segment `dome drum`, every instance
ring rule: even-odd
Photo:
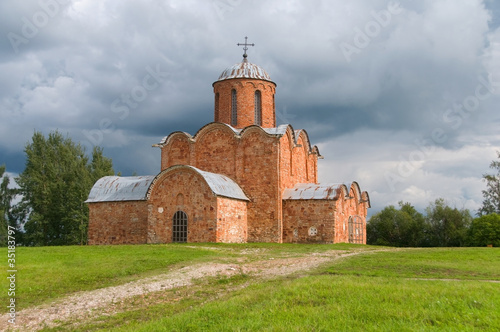
[[[242,62],[234,65],[224,70],[217,81],[213,83],[215,99],[214,106],[214,121],[228,124],[235,128],[243,128],[252,125],[258,125],[267,128],[271,128],[276,125],[275,112],[274,97],[276,85],[270,78],[267,72],[261,67],[249,62],[244,58]]]

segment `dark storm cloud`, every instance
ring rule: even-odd
[[[403,198],[423,204],[428,200],[451,193],[475,208],[480,200],[480,177],[499,145],[496,133],[498,95],[493,93],[472,105],[480,82],[500,81],[500,60],[499,4],[493,0],[460,2],[448,0],[432,1],[274,1],[184,0],[128,2],[118,1],[9,0],[0,2],[0,117],[0,160],[12,172],[22,172],[23,147],[36,129],[45,133],[57,129],[89,148],[96,144],[102,146],[122,173],[154,174],[159,168],[159,151],[150,147],[172,131],[182,130],[194,134],[202,126],[213,119],[213,93],[211,85],[225,68],[240,61],[243,50],[235,45],[247,35],[256,46],[249,50],[249,60],[265,68],[277,85],[276,107],[278,122],[307,130],[314,144],[319,144],[325,157],[323,165],[325,179],[338,181],[336,176],[359,180],[363,188],[373,192],[374,204],[394,203]],[[421,148],[414,142],[423,140],[434,146],[414,167],[410,176],[400,176],[401,170]],[[401,177],[392,192],[385,178],[387,172]],[[438,142],[430,139],[436,127],[446,133],[446,139]],[[459,167],[467,160],[476,160],[473,167]],[[440,161],[441,155],[446,155],[448,162]],[[477,191],[471,199],[470,188]],[[330,164],[337,172],[327,171]]]

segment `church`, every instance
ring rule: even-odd
[[[89,245],[189,242],[211,242],[234,243],[259,242],[292,243],[366,243],[366,217],[370,202],[367,191],[362,192],[358,183],[318,183],[318,160],[323,159],[317,147],[312,146],[306,130],[293,128],[290,124],[277,125],[275,107],[276,84],[264,69],[247,61],[248,44],[245,39],[242,61],[224,70],[213,84],[214,98],[214,120],[201,128],[194,135],[179,131],[171,133],[153,146],[161,149],[161,171],[158,175],[125,177],[107,176],[99,179],[91,190],[87,201],[89,209],[88,241]]]

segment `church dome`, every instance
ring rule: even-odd
[[[264,80],[272,82],[270,77],[268,73],[261,67],[257,65],[250,63],[246,58],[240,63],[235,64],[232,66],[227,68],[222,72],[217,81],[228,80],[226,79],[244,78]]]

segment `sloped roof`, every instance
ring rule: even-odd
[[[231,179],[223,175],[214,173],[206,172],[191,166],[179,165],[168,168],[156,176],[139,176],[129,177],[107,176],[100,179],[95,183],[91,190],[86,203],[121,201],[130,201],[147,200],[149,195],[152,184],[161,176],[168,172],[181,168],[186,168],[195,171],[203,177],[207,184],[215,195],[229,198],[250,201],[238,184]]]
[[[146,196],[151,183],[154,180],[155,176],[137,176],[129,177],[107,176],[100,179],[95,183],[90,192],[87,203],[94,202],[119,201],[127,201],[146,200]]]
[[[286,124],[282,124],[277,127],[271,128],[262,128],[267,134],[272,135],[276,135],[281,136],[285,134],[287,130],[287,128],[291,125]]]
[[[228,177],[224,175],[203,171],[193,166],[181,165],[173,166],[167,170],[172,170],[178,168],[189,168],[195,171],[201,175],[205,180],[212,191],[215,195],[220,196],[236,199],[249,201],[248,197],[245,194],[241,188],[238,184]]]
[[[305,184],[298,184],[293,188],[284,190],[282,200],[313,200],[315,199],[320,200],[338,200],[344,186],[347,191],[347,187],[343,184],[315,184],[307,183]]]

